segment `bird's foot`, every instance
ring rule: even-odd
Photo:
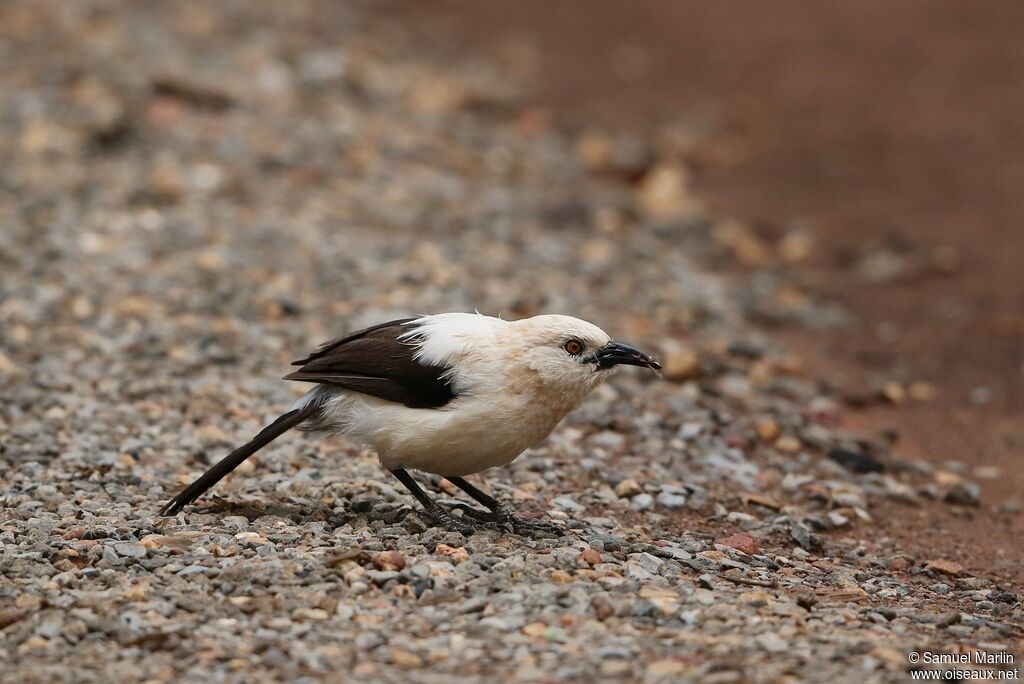
[[[523,536],[536,537],[561,537],[565,532],[564,528],[549,522],[538,520],[530,520],[511,513],[506,513],[507,519],[506,524],[511,526],[515,533]]]
[[[464,518],[470,518],[476,521],[487,524],[489,529],[500,529],[509,530],[522,536],[537,537],[561,536],[564,531],[562,527],[546,522],[526,519],[504,508],[499,508],[492,511],[483,511],[457,502],[451,507],[461,510]]]
[[[492,530],[499,529],[494,523],[478,520],[471,516],[456,517],[442,507],[438,506],[430,510],[425,510],[425,514],[436,524],[449,530],[461,533],[467,537],[483,530]]]

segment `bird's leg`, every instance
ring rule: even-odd
[[[390,471],[412,494],[418,500],[425,510],[426,514],[439,524],[452,530],[468,535],[477,531],[477,527],[465,520],[456,519],[447,511],[430,498],[406,470],[402,469],[395,469]]]
[[[472,498],[476,501],[482,504],[490,510],[493,515],[489,517],[497,522],[506,520],[508,516],[508,512],[501,502],[476,487],[462,477],[451,476],[445,478],[468,494]]]
[[[461,477],[452,476],[446,478],[469,495],[473,499],[485,506],[491,511],[490,515],[472,511],[468,507],[463,509],[468,515],[485,521],[511,525],[516,533],[540,532],[561,534],[564,530],[549,523],[527,520],[515,514],[499,501]]]

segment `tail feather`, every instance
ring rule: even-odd
[[[318,412],[320,405],[314,401],[282,415],[258,433],[252,440],[233,451],[179,493],[161,509],[160,515],[174,515],[184,507],[194,501],[247,459],[286,431],[298,425]]]

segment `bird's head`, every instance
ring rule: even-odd
[[[519,358],[549,386],[562,387],[567,391],[577,389],[589,391],[612,369],[620,365],[632,365],[658,370],[662,367],[656,359],[625,343],[612,340],[608,334],[589,322],[563,315],[540,315],[511,322],[519,348]]]

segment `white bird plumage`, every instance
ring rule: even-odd
[[[318,431],[341,434],[376,450],[385,469],[410,468],[440,475],[467,475],[510,463],[525,450],[537,445],[607,375],[565,353],[560,345],[570,337],[583,341],[589,351],[600,349],[611,339],[603,330],[585,321],[562,315],[543,315],[511,322],[480,314],[448,313],[421,317],[402,335],[402,340],[415,347],[415,357],[427,364],[450,367],[446,373],[456,397],[442,408],[412,408],[330,385],[318,385],[303,397],[293,408],[315,401],[323,404],[323,416],[311,427]]]
[[[253,454],[291,427],[345,436],[376,451],[382,464],[422,503],[428,514],[449,527],[468,530],[468,524],[455,519],[424,492],[406,470],[413,469],[444,476],[490,510],[466,512],[479,522],[512,524],[514,529],[536,528],[508,512],[500,503],[461,477],[510,463],[525,450],[538,444],[620,363],[660,369],[657,361],[626,344],[613,341],[603,330],[586,321],[563,315],[544,315],[513,321],[476,314],[448,313],[387,322],[331,341],[299,362],[287,379],[317,383],[291,409],[209,469],[163,507],[164,514],[175,513],[204,493]]]

